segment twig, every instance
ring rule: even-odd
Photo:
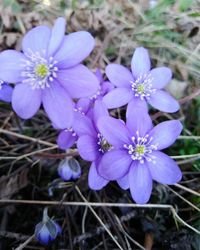
[[[104,228],[106,232],[107,232],[118,247],[120,250],[124,250],[123,249],[121,246],[112,234],[111,232],[106,226],[101,219],[97,214],[92,207],[93,206],[88,205],[88,207],[93,214],[99,222]],[[88,202],[84,196],[82,194],[79,188],[78,187],[77,185],[76,188],[76,189],[80,196],[84,201],[84,202],[88,204]]]
[[[200,208],[199,208],[189,201],[182,196],[178,193],[168,186],[166,185],[167,188],[177,196],[192,207],[193,208],[199,212],[200,212]]]
[[[0,128],[0,133],[1,133],[9,135],[23,139],[31,141],[37,143],[48,146],[53,147],[51,146],[56,146],[58,145],[48,142],[35,138],[23,135],[13,132]]]
[[[189,140],[196,140],[200,139],[200,136],[186,136],[182,135],[177,138],[178,139],[183,139],[186,140],[184,139]]]
[[[200,159],[200,156],[196,157],[184,160],[181,161],[177,161],[177,164],[180,165],[186,164],[191,162],[196,161]],[[199,172],[199,174],[200,174],[200,173]]]
[[[189,188],[179,184],[175,184],[173,185],[188,192],[192,193],[192,194],[197,196],[200,197],[200,193],[197,192]]]
[[[21,241],[25,241],[31,236],[25,235],[21,235],[23,234],[16,233],[5,231],[0,231],[0,237],[7,238],[15,239]]]
[[[139,247],[140,249],[145,250],[145,248],[130,236],[124,229],[121,223],[121,221],[115,214],[115,217],[119,225],[120,229],[130,241],[132,241],[135,245]]]
[[[198,154],[183,155],[174,156],[170,156],[171,158],[176,159],[181,159],[188,158],[199,157],[200,155],[200,153],[196,153]]]
[[[89,238],[95,237],[96,236],[100,234],[105,231],[105,228],[102,226],[100,226],[96,228],[94,232],[87,232],[78,236],[75,237],[73,241],[73,243],[74,245],[80,243],[80,242]],[[128,221],[134,217],[135,217],[135,211],[133,211],[129,213],[125,215],[124,215],[119,218],[120,222],[124,222]],[[112,225],[107,223],[105,224],[106,228],[110,228],[111,226]]]
[[[16,248],[14,249],[17,250],[21,250],[25,248],[29,243],[30,242],[34,239],[34,235],[33,235],[27,239],[23,244],[21,244]]]
[[[181,219],[172,205],[166,204],[142,204],[144,205],[137,204],[117,203],[103,203],[97,202],[99,203],[91,202],[63,202],[62,205],[65,206],[79,206],[98,207],[103,207],[101,206],[108,207],[120,207],[139,208],[148,208],[165,209],[170,209],[174,217],[175,218],[184,225],[189,228],[193,231],[198,234],[200,234],[200,231],[191,226],[182,219]],[[30,200],[9,200],[3,199],[5,200],[0,200],[0,204],[23,204],[46,205],[60,205],[60,201],[50,201]]]
[[[51,149],[55,149],[59,146],[56,145],[51,147],[38,150],[35,151],[27,154],[22,155],[18,157],[16,157],[16,161],[20,160],[29,156],[36,155],[34,154],[40,153],[46,151],[53,150]]]

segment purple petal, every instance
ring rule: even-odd
[[[68,149],[73,146],[73,145],[75,142],[77,138],[77,136],[76,136],[74,131],[73,131],[64,130],[60,132],[57,139],[57,143],[59,147],[59,148],[64,150]]]
[[[130,175],[127,174],[125,175],[121,178],[117,180],[118,185],[123,189],[126,190],[129,188],[129,177],[128,176]]]
[[[107,66],[105,70],[106,72],[106,74],[111,83],[118,87],[125,87],[130,88],[131,84],[131,83],[129,82],[134,81],[133,77],[130,71],[125,67],[121,65],[117,64],[111,64]]]
[[[150,154],[154,157],[154,161],[151,161],[147,162],[148,167],[150,171],[152,178],[156,181],[160,183],[165,184],[171,185],[176,183],[180,181],[182,177],[182,174],[180,169],[174,160],[170,158],[170,157],[163,153],[158,151],[155,151]]]
[[[168,84],[172,77],[172,73],[170,68],[164,67],[157,67],[159,68],[152,69],[150,72],[150,78],[152,78],[152,79],[151,83],[153,88],[157,89],[161,89],[165,87]]]
[[[55,226],[56,224],[57,234],[61,234],[62,230],[59,224],[54,221]]]
[[[71,158],[69,157],[62,161],[61,162],[59,165],[58,172],[59,176],[64,180],[67,181],[71,179],[75,179],[74,180],[80,177],[81,173],[81,170],[79,162],[73,158]]]
[[[66,91],[58,82],[54,81],[49,88],[45,88],[43,91],[42,100],[44,108],[50,120],[54,123],[56,127],[61,129],[70,128],[72,124],[74,111],[73,110],[73,104],[71,99],[68,95]]]
[[[46,245],[48,244],[48,242],[52,240],[49,232],[48,228],[44,225],[40,231],[36,236],[38,240],[42,243]]]
[[[180,134],[182,130],[183,127],[180,121],[176,120],[172,120],[170,121],[166,121],[159,124],[153,128],[149,134],[149,138],[153,137],[152,138],[151,144],[153,145],[154,143],[157,147],[157,150],[161,150],[166,148],[173,144]]]
[[[59,50],[54,57],[58,62],[58,67],[62,69],[64,69],[75,66],[81,62],[90,54],[94,47],[95,43],[95,41],[91,34],[85,31],[79,31],[70,34],[66,36],[65,37],[61,46]]]
[[[92,104],[92,100],[88,98],[82,98],[78,100],[76,104],[76,107],[77,111],[82,113],[87,114],[87,113],[89,110]]]
[[[103,80],[103,76],[100,69],[97,69],[95,73],[95,74],[98,79],[100,83],[102,83],[104,79]]]
[[[131,67],[133,75],[136,78],[138,78],[143,75],[149,72],[151,65],[150,59],[149,56],[148,50],[142,47],[139,47],[138,49],[137,47],[133,55],[131,63]]]
[[[99,147],[97,143],[97,138],[88,135],[84,135],[80,137],[79,138],[77,142],[77,147],[80,155],[84,160],[91,161],[97,160],[100,156],[101,154],[99,150]]]
[[[143,109],[143,112],[148,112],[148,108],[147,104],[145,100],[141,100],[140,98],[134,97],[133,97],[131,101],[128,103],[126,113],[126,117],[128,117],[130,112],[131,115],[132,109],[133,111],[136,107],[137,108]]]
[[[93,119],[96,123],[100,117],[105,116],[109,116],[108,110],[107,109],[105,105],[102,101],[98,100],[96,100],[94,105],[93,112]]]
[[[51,36],[51,30],[49,27],[45,26],[37,26],[29,31],[24,37],[22,41],[22,48],[24,53],[30,53],[30,51],[34,53],[36,53],[37,52],[46,54]]]
[[[101,83],[101,95],[103,96],[107,94],[109,92],[114,89],[114,85],[110,82],[109,81],[105,81]]]
[[[134,161],[131,166],[130,168],[129,175],[129,181],[130,189],[132,197],[136,203],[140,204],[144,204],[147,203],[150,197],[152,189],[152,178],[149,170],[147,165],[145,163],[143,164],[139,163],[139,161]]]
[[[4,101],[5,102],[11,102],[12,95],[13,91],[13,88],[7,84],[2,84],[2,87],[0,89],[0,100]]]
[[[64,166],[60,165],[58,169],[58,173],[61,179],[63,179],[65,181],[71,180],[72,178],[72,173],[73,175],[71,168],[70,170],[69,166]]]
[[[22,79],[21,74],[23,67],[23,61],[25,58],[23,54],[14,50],[6,50],[0,53],[0,79],[4,81],[4,82],[15,83],[20,82]]]
[[[126,125],[130,132],[132,136],[136,136],[137,131],[139,132],[139,136],[141,137],[145,136],[150,129],[152,129],[153,126],[152,121],[148,113],[144,109],[139,107],[138,107],[133,108],[131,112],[130,110],[126,116],[127,118]]]
[[[78,134],[78,136],[84,135],[88,135],[95,136],[97,132],[96,131],[92,122],[89,117],[86,116],[79,113],[75,112],[74,116],[73,127],[74,131]]]
[[[110,144],[119,148],[122,148],[124,144],[129,144],[130,140],[130,135],[128,130],[123,122],[123,121],[107,116],[103,116],[105,117],[100,117],[97,123],[97,126],[99,130],[101,133]]]
[[[103,102],[106,104],[107,108],[111,109],[121,107],[125,105],[130,101],[133,96],[131,89],[125,88],[116,88],[112,90],[103,97]]]
[[[56,53],[60,46],[64,38],[66,22],[64,18],[60,17],[58,18],[57,18],[54,25],[52,29],[51,36],[49,41],[48,50],[48,56],[51,56]]]
[[[113,150],[109,151],[103,155],[98,167],[98,171],[100,175],[106,179],[111,180],[117,180],[123,177],[128,171],[132,161],[131,157],[128,155],[126,151],[122,150]]]
[[[24,119],[28,119],[35,115],[39,108],[41,104],[41,90],[39,89],[35,89],[33,90],[31,86],[29,84],[25,83],[21,83],[16,85],[13,91],[12,100],[12,106],[17,115]]]
[[[68,92],[72,98],[77,98],[88,97],[94,95],[98,91],[99,87],[99,82],[97,78],[88,68],[81,64],[69,69],[58,71],[58,79]]]
[[[107,185],[109,181],[105,179],[99,175],[96,168],[96,164],[93,162],[89,170],[88,178],[88,182],[89,186],[92,190],[100,190]]]
[[[172,112],[177,112],[179,110],[180,106],[177,100],[165,91],[161,90],[157,90],[154,94],[153,93],[149,99],[148,98],[148,103],[152,105],[155,108],[161,111],[165,112],[174,113]]]

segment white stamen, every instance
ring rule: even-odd
[[[110,146],[112,145],[109,145],[105,138],[99,133],[97,135],[98,139],[97,143],[99,146],[98,152],[99,150],[102,154],[103,153],[110,151],[112,147]]]
[[[39,88],[43,89],[47,87],[50,87],[49,82],[52,82],[57,76],[58,67],[56,65],[57,61],[54,60],[53,57],[46,58],[46,52],[43,50],[41,53],[37,52],[32,52],[30,49],[25,53],[26,59],[23,60],[23,64],[22,65],[24,69],[20,75],[24,78],[22,82],[27,83],[31,85],[32,89],[39,89]]]
[[[141,100],[148,99],[150,98],[151,94],[155,93],[156,91],[156,89],[154,89],[152,84],[153,78],[150,73],[148,74],[144,73],[146,74],[141,75],[134,81],[130,81],[131,85],[133,91],[135,96],[140,98]]]
[[[128,154],[129,154],[132,160],[139,160],[142,165],[144,162],[144,160],[155,163],[155,157],[152,155],[150,154],[155,150],[157,150],[158,144],[151,144],[151,142],[153,139],[153,137],[150,137],[150,139],[148,134],[147,133],[144,137],[140,137],[139,135],[139,131],[136,131],[136,137],[134,136],[130,139],[132,139],[132,144],[124,144],[124,148],[128,150]]]

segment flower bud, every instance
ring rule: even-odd
[[[61,178],[66,181],[71,180],[71,179],[74,180],[80,177],[81,173],[81,170],[79,162],[75,159],[71,157],[69,157],[67,158],[61,162],[58,168],[58,173]]]
[[[56,236],[61,233],[61,228],[55,221],[50,218],[49,217],[47,213],[47,208],[45,208],[43,214],[43,218],[42,222],[38,223],[35,228],[35,238],[40,242],[43,244],[47,245],[49,242],[55,240]]]

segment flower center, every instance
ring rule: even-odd
[[[49,73],[49,69],[47,65],[45,64],[39,64],[35,66],[35,73],[38,77],[45,78]]]
[[[137,154],[142,155],[140,156],[144,155],[146,147],[143,145],[137,145],[135,150]]]
[[[152,93],[155,93],[156,89],[153,89],[152,80],[154,79],[151,76],[151,74],[145,74],[140,76],[134,81],[130,81],[133,92],[135,96],[140,98],[142,101],[144,98],[149,99]]]
[[[132,139],[132,143],[128,145],[129,144],[125,144],[124,147],[124,148],[128,150],[128,154],[129,154],[132,160],[138,160],[141,162],[139,163],[144,163],[144,160],[155,162],[155,157],[151,155],[151,154],[153,150],[157,150],[157,144],[155,145],[151,144],[151,142],[153,138],[149,138],[149,136],[147,133],[144,137],[140,137],[139,134],[139,132],[137,130],[136,134],[136,138],[134,135],[131,139]]]
[[[143,94],[145,92],[145,88],[144,84],[139,84],[137,87],[137,92],[141,94]]]
[[[53,81],[53,79],[57,77],[57,74],[58,68],[56,67],[57,61],[54,60],[53,57],[46,58],[46,54],[45,51],[41,52],[42,53],[37,52],[33,52],[30,50],[26,53],[25,54],[26,58],[27,59],[23,60],[23,65],[22,65],[24,68],[21,74],[21,75],[24,79],[23,78],[23,83],[27,83],[31,85],[32,89],[39,89],[39,88],[43,89],[47,87],[50,87],[49,83]]]
[[[103,153],[108,152],[111,148],[112,147],[100,133],[98,133],[97,138],[98,136],[98,140],[97,144],[99,145],[99,151]]]

